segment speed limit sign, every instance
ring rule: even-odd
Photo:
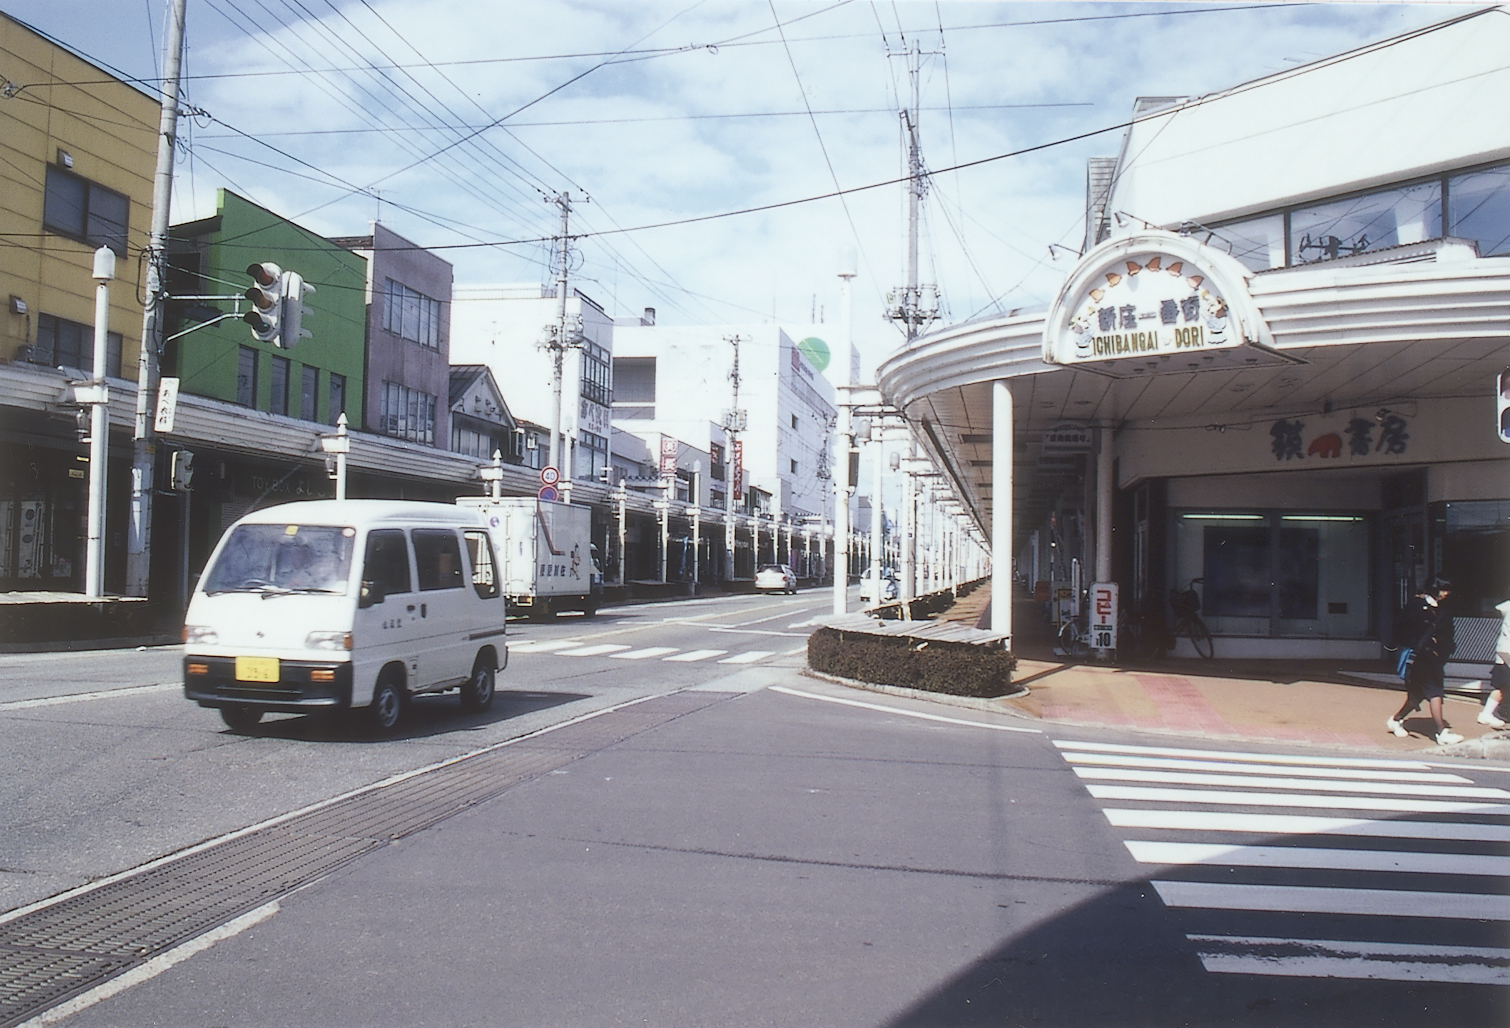
[[[553,466],[547,466],[542,469],[540,473],[540,479],[543,485],[548,486],[554,486],[560,481],[560,474],[558,469]]]

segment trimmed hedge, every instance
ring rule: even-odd
[[[1004,649],[989,649],[977,645],[843,631],[824,627],[810,635],[806,657],[812,670],[860,681],[976,698],[996,698],[1013,692],[1012,674],[1017,662],[1015,655]]]

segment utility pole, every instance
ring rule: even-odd
[[[735,490],[743,491],[743,467],[742,454],[736,465],[736,452],[739,433],[745,429],[745,412],[739,408],[739,347],[742,337],[736,333],[723,338],[733,346],[733,363],[729,375],[732,385],[732,407],[725,413],[724,424],[727,441],[730,472],[726,493],[726,516],[725,521],[727,580],[733,580],[735,568]]]
[[[152,223],[145,263],[144,313],[139,356],[128,533],[126,595],[147,597],[150,568],[150,539],[156,451],[151,414],[155,399],[158,351],[161,345],[163,296],[162,269],[168,234],[179,99],[179,85],[187,0],[173,0],[167,31],[157,158],[154,179]]]
[[[920,106],[920,70],[922,53],[915,41],[907,53],[911,90],[911,107],[900,112],[907,166],[907,261],[905,286],[891,291],[888,297],[887,317],[900,325],[909,345],[917,338],[923,327],[939,317],[937,286],[919,286],[919,221],[921,204],[927,190],[927,179],[922,162],[919,114]],[[932,293],[932,303],[924,307],[922,294],[925,289]]]
[[[837,276],[841,279],[843,348],[841,354],[844,364],[837,415],[834,464],[836,473],[834,478],[835,508],[834,533],[834,568],[832,611],[835,615],[847,613],[848,583],[851,544],[850,501],[852,486],[850,479],[851,452],[854,446],[853,419],[853,398],[847,387],[855,385],[851,376],[853,346],[851,288],[857,270],[849,261],[843,261]]]
[[[549,466],[557,469],[563,498],[569,500],[571,475],[569,468],[563,468],[561,463],[564,440],[562,426],[564,359],[566,349],[580,345],[580,337],[568,323],[568,276],[570,261],[570,243],[569,222],[572,200],[569,192],[563,192],[548,200],[560,209],[561,228],[558,239],[556,289],[558,301],[558,312],[556,324],[547,328],[544,345],[552,351],[553,417],[550,427]]]

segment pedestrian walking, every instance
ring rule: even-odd
[[[1397,713],[1386,721],[1386,729],[1398,737],[1407,737],[1410,733],[1403,727],[1402,720],[1426,703],[1435,726],[1434,740],[1440,745],[1462,742],[1463,737],[1449,728],[1443,719],[1444,665],[1455,648],[1453,619],[1444,604],[1451,591],[1451,581],[1439,576],[1420,594],[1414,598],[1403,619],[1400,640],[1410,648],[1404,672],[1406,699]]]
[[[1479,723],[1498,729],[1505,726],[1510,712],[1504,702],[1506,694],[1510,692],[1510,598],[1496,606],[1502,617],[1501,629],[1496,645],[1496,657],[1491,669],[1491,691],[1477,719]]]

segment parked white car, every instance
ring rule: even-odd
[[[755,589],[763,591],[781,591],[796,594],[798,580],[795,573],[788,565],[768,564],[758,567],[755,580]]]

